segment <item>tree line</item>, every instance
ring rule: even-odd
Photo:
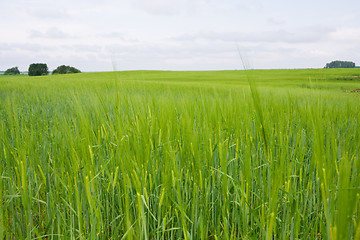
[[[28,69],[28,75],[31,76],[37,76],[48,75],[49,73],[48,67],[47,64],[43,63],[31,63]],[[78,69],[74,67],[64,65],[60,65],[56,69],[52,71],[52,74],[67,74],[76,73],[80,73],[82,72]],[[20,74],[18,67],[8,68],[4,73],[4,75],[16,75]]]
[[[343,61],[337,60],[326,64],[324,68],[356,68],[356,66],[354,62],[348,61]]]

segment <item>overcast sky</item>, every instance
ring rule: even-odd
[[[117,0],[12,0],[2,1],[0,11],[0,71],[17,65],[21,71],[26,71],[31,63],[39,62],[48,64],[50,71],[62,64],[73,66],[85,71],[138,70],[142,69],[161,70],[201,70],[242,69],[242,63],[238,51],[249,61],[249,68],[321,68],[328,62],[335,60],[348,60],[360,65],[360,0],[354,0],[266,0]]]

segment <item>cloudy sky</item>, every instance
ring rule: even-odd
[[[0,71],[17,65],[21,71],[26,71],[30,63],[39,62],[47,63],[51,70],[62,64],[71,65],[85,71],[136,70],[141,69],[164,70],[200,70],[243,69],[238,49],[247,60],[250,68],[320,68],[332,60],[348,60],[360,65],[360,0],[354,0],[251,0],[88,0],[12,0],[2,2],[0,10]]]

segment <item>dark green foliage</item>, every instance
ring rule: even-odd
[[[327,63],[325,67],[326,68],[354,68],[356,67],[354,62],[346,61],[342,61],[336,60],[338,61],[332,61],[331,63]]]
[[[16,75],[20,74],[20,72],[18,68],[19,67],[15,67],[7,69],[4,73],[4,75]]]
[[[69,66],[62,65],[58,67],[51,73],[54,74],[64,74],[77,73],[81,73],[81,71],[73,67]]]
[[[38,76],[47,75],[48,73],[48,68],[47,64],[43,63],[34,63],[29,66],[28,73],[29,76]]]

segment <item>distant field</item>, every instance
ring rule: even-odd
[[[311,69],[300,70],[207,71],[203,72],[141,71],[89,73],[35,77],[21,76],[0,76],[0,239],[360,239],[360,69]]]

